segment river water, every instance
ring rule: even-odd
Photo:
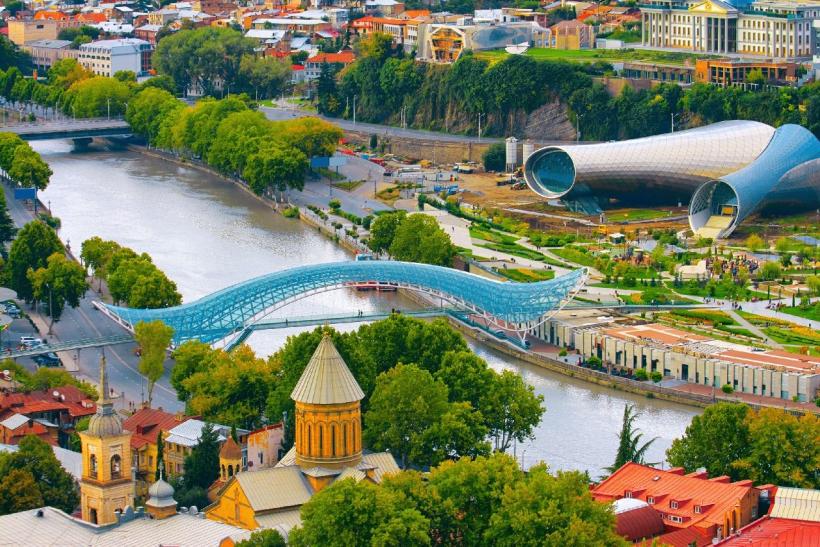
[[[175,281],[186,303],[245,279],[294,266],[351,259],[351,255],[307,225],[274,213],[264,204],[229,183],[207,174],[129,151],[110,150],[97,145],[83,152],[74,152],[69,142],[55,141],[34,144],[54,171],[49,188],[40,195],[62,222],[60,236],[78,252],[81,242],[94,234],[151,255],[156,264]],[[527,467],[543,459],[554,469],[582,469],[597,477],[615,456],[624,404],[635,403],[641,413],[636,423],[646,438],[657,438],[648,453],[647,461],[662,462],[671,440],[681,435],[698,409],[614,391],[557,374],[497,353],[471,342],[472,347],[496,369],[508,368],[519,372],[545,399],[546,412],[533,441],[516,447],[516,455]],[[360,310],[364,312],[414,308],[414,304],[402,295],[361,293],[346,289],[311,296],[277,312],[281,316],[325,315]],[[296,329],[256,332],[248,341],[257,353],[267,355],[278,349]],[[339,327],[346,330],[357,328],[356,324]]]

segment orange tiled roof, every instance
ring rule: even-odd
[[[73,418],[94,414],[96,410],[96,405],[86,394],[74,386],[63,386],[55,388],[25,393],[13,393],[0,396],[0,414],[9,409],[18,413],[27,414],[41,412],[65,410]]]
[[[430,10],[424,9],[419,9],[417,10],[408,10],[404,11],[401,15],[406,18],[411,19],[419,17],[427,17],[431,14]]]
[[[78,15],[77,18],[78,21],[89,23],[100,23],[105,22],[109,19],[105,14],[101,13],[95,13],[92,12],[88,13],[83,13]]]
[[[35,13],[34,18],[36,20],[65,20],[69,18],[66,14],[59,11],[49,11],[43,10]]]
[[[337,63],[348,64],[355,61],[355,54],[352,52],[341,52],[339,53],[321,53],[308,59],[307,63]]]
[[[664,470],[634,463],[627,463],[608,478],[593,488],[591,492],[594,498],[599,501],[610,501],[627,497],[627,492],[631,492],[631,497],[648,502],[647,498],[653,498],[654,503],[650,504],[662,513],[682,517],[684,522],[677,525],[683,528],[695,525],[707,527],[714,525],[723,525],[723,517],[729,511],[754,488],[750,481],[741,481],[734,483],[724,482],[724,478],[708,479],[704,473],[693,473],[685,476],[682,469]],[[677,502],[677,509],[670,506],[672,501]],[[695,506],[700,506],[700,512],[695,514]]]
[[[805,521],[779,518],[764,517],[739,530],[737,534],[731,536],[716,544],[722,547],[814,547],[820,545],[820,522]]]
[[[159,431],[169,431],[189,418],[185,416],[176,417],[177,415],[166,412],[160,409],[143,408],[125,420],[123,424],[124,429],[132,432],[131,442],[132,448],[138,449],[150,443],[156,443],[157,437]]]

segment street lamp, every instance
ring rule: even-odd
[[[581,132],[580,131],[580,120],[584,115],[580,113],[576,113],[576,142],[580,141]]]
[[[478,140],[480,143],[481,135],[481,125],[482,117],[486,117],[486,113],[479,113],[478,116]]]
[[[671,127],[671,133],[674,133],[675,127],[675,118],[676,116],[680,116],[684,113],[676,113],[672,112],[674,113],[670,113]]]
[[[356,107],[357,95],[354,95],[353,100],[353,123],[355,126],[356,122]]]

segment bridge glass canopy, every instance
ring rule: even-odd
[[[196,339],[210,344],[240,332],[272,311],[299,299],[316,293],[365,283],[400,287],[432,294],[448,302],[509,324],[522,325],[537,322],[561,306],[562,302],[581,285],[587,273],[582,268],[551,280],[535,283],[500,282],[450,268],[394,261],[351,261],[305,266],[264,275],[224,289],[193,302],[165,309],[133,309],[105,304],[108,312],[131,327],[142,321],[161,320],[173,328],[175,343]]]

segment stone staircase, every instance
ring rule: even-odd
[[[722,231],[729,227],[733,219],[731,216],[717,215],[712,215],[706,223],[706,224],[697,230],[697,235],[704,238],[717,239]]]

